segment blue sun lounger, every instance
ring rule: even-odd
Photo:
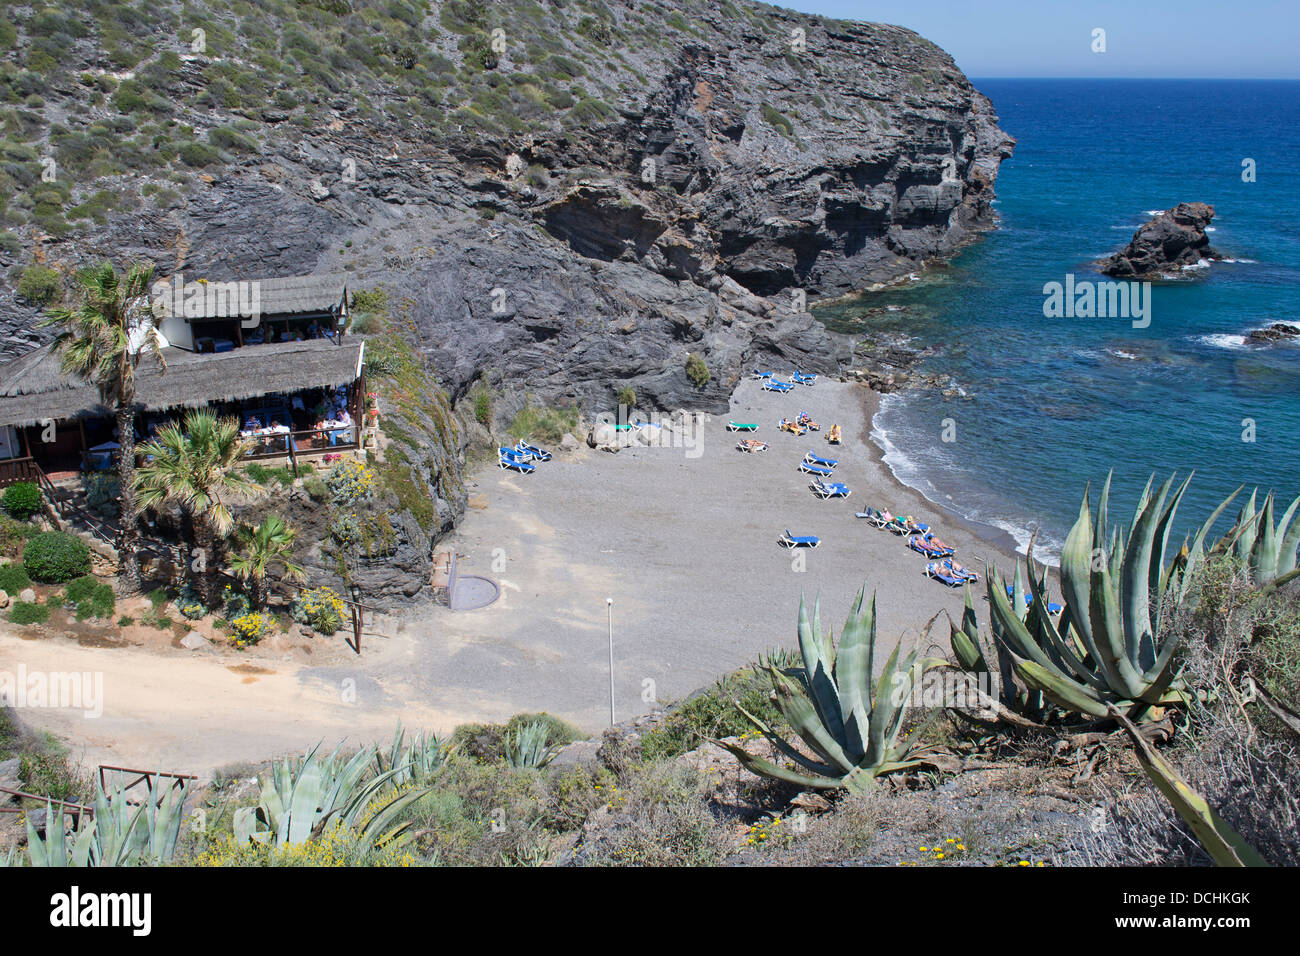
[[[816,374],[806,375],[796,370],[792,377],[793,382],[807,386],[811,386],[815,384],[817,378]]]
[[[823,477],[830,477],[834,475],[831,469],[811,464],[805,460],[799,463],[798,470],[805,473]]]
[[[833,483],[827,483],[817,479],[810,486],[816,496],[823,499],[836,498],[846,498],[851,495],[851,491],[845,484],[837,482]]]
[[[816,536],[794,536],[786,529],[779,541],[786,548],[804,547],[816,548],[820,543],[820,539]]]
[[[833,469],[838,465],[839,461],[832,459],[827,459],[816,455],[813,451],[809,451],[805,456],[804,461],[809,464],[819,466],[826,468]]]
[[[933,556],[939,558],[947,558],[955,555],[955,548],[940,543],[935,537],[933,533],[927,531],[922,534],[921,537],[929,550],[925,553],[933,553]]]
[[[1064,607],[1059,603],[1049,602],[1048,607],[1049,614],[1054,615],[1060,614]],[[1014,586],[1009,584],[1005,586],[1008,598],[1013,598],[1014,594]],[[1025,593],[1024,596],[1025,605],[1028,606],[1032,604],[1033,598],[1032,593]]]
[[[922,554],[928,558],[934,559],[941,558],[946,556],[942,549],[932,545],[924,538],[920,536],[913,536],[909,538],[908,545],[909,548]]]
[[[758,368],[753,369],[753,377],[756,379],[769,379],[774,376],[774,372],[760,372]]]
[[[538,447],[523,441],[519,441],[515,447],[516,456],[523,459],[533,459],[544,462],[550,461],[552,457],[550,453]]]
[[[779,382],[772,378],[768,378],[764,381],[763,390],[781,393],[786,393],[794,389],[793,384]]]
[[[928,564],[924,572],[927,576],[951,587],[961,587],[965,582],[963,579],[954,575],[940,564],[932,562]]]
[[[530,474],[536,470],[535,466],[528,460],[519,456],[513,448],[499,447],[499,467],[503,469],[512,469],[524,474]]]

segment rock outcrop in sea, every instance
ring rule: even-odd
[[[1123,250],[1101,261],[1098,266],[1104,274],[1121,278],[1155,278],[1176,273],[1186,267],[1221,257],[1209,244],[1207,229],[1215,214],[1214,206],[1201,202],[1183,203],[1157,214],[1139,228]]]
[[[1246,337],[1246,341],[1250,344],[1270,344],[1300,337],[1300,325],[1278,322],[1263,328],[1252,331]]]

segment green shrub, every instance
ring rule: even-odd
[[[229,584],[224,589],[223,612],[227,622],[243,616],[251,611],[251,602],[247,596],[235,590]]]
[[[373,490],[375,482],[374,472],[368,467],[355,459],[347,459],[331,468],[324,480],[332,502],[338,507],[349,508],[368,498]]]
[[[38,306],[48,305],[61,297],[62,289],[61,278],[57,270],[36,264],[31,264],[23,270],[18,283],[18,294],[29,303]]]
[[[234,129],[227,127],[219,127],[211,130],[208,135],[209,143],[216,148],[242,154],[257,152],[257,144],[248,137]]]
[[[23,564],[29,576],[36,581],[48,583],[61,583],[90,573],[90,555],[88,546],[81,539],[62,532],[42,532],[31,537],[26,543],[23,553]]]
[[[47,622],[51,610],[47,604],[37,603],[14,602],[10,609],[9,618],[10,622],[19,625],[37,624]]]
[[[711,687],[688,698],[672,708],[660,724],[642,737],[642,755],[645,760],[653,762],[672,758],[696,749],[707,738],[719,738],[753,733],[753,728],[735,706],[735,701],[775,729],[784,727],[784,719],[770,699],[770,687],[765,676],[750,668],[745,668],[726,676]]]
[[[760,111],[763,118],[767,123],[775,128],[779,133],[787,138],[793,137],[794,129],[790,120],[769,104],[765,102],[760,105]]]
[[[81,621],[92,617],[99,618],[108,618],[115,609],[115,599],[113,588],[90,575],[86,575],[68,582],[64,599],[76,606],[76,620]]]
[[[29,482],[17,482],[6,487],[3,494],[0,498],[0,505],[9,516],[20,521],[26,521],[41,510],[42,495],[36,484]]]
[[[21,564],[12,563],[0,566],[0,589],[11,595],[16,595],[24,589],[31,586],[32,581]]]
[[[578,410],[569,407],[549,408],[529,405],[519,411],[508,428],[508,434],[517,440],[527,439],[550,442],[558,442],[566,432],[570,432],[577,427],[579,419]]]
[[[90,784],[81,774],[74,763],[63,753],[46,751],[28,751],[20,757],[19,776],[28,791],[57,800],[77,801],[85,798],[90,790]]]
[[[561,746],[585,738],[582,733],[574,727],[561,719],[545,712],[539,713],[523,713],[512,716],[507,722],[504,729],[506,735],[514,735],[524,726],[536,723],[543,724],[547,729],[545,746]]]
[[[342,625],[345,604],[336,592],[328,587],[320,587],[300,592],[290,606],[290,615],[294,620],[309,626],[319,633],[327,636],[336,633]]]
[[[619,405],[629,408],[635,408],[637,399],[635,391],[631,386],[624,386],[618,390],[617,397],[617,401]]]
[[[318,477],[312,476],[303,480],[303,488],[310,497],[317,502],[325,502],[329,497],[329,491],[324,481]]]
[[[17,521],[4,515],[0,515],[0,556],[12,558],[17,557],[21,552],[22,547],[27,538],[38,531],[36,526],[23,522]]]
[[[710,378],[710,373],[703,359],[694,353],[690,353],[687,358],[685,369],[687,377],[696,388],[703,388],[708,382]]]
[[[474,412],[476,421],[486,427],[490,426],[492,418],[491,403],[491,397],[486,388],[480,388],[474,395]]]
[[[181,615],[190,620],[198,620],[207,615],[208,611],[196,591],[187,582],[177,594],[174,602]]]
[[[269,486],[272,482],[277,483],[282,487],[290,487],[294,481],[293,472],[286,466],[274,467],[269,467],[256,463],[251,463],[245,470],[250,479],[262,486]]]
[[[206,144],[195,142],[189,142],[181,146],[179,150],[179,156],[186,165],[199,168],[221,163],[221,156],[217,150]]]

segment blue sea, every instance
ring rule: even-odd
[[[996,106],[1004,129],[1019,140],[1014,156],[1003,164],[996,186],[1001,226],[950,263],[901,286],[817,312],[832,328],[897,330],[938,349],[923,367],[951,375],[962,396],[916,391],[884,397],[874,437],[897,477],[943,507],[1012,533],[1023,546],[1033,528],[1040,533],[1035,556],[1054,558],[1075,515],[1086,482],[1096,490],[1113,467],[1112,516],[1126,521],[1148,476],[1197,471],[1180,511],[1180,535],[1240,484],[1274,490],[1288,502],[1300,493],[1300,343],[1246,346],[1244,335],[1274,321],[1300,321],[1300,81],[974,80]],[[1205,201],[1217,208],[1210,244],[1231,260],[1186,273],[1188,278],[1153,285],[1149,327],[1121,318],[1045,318],[1043,286],[1054,281],[1098,279],[1090,263],[1122,247],[1151,213],[1185,201]],[[1243,182],[1244,159],[1254,159],[1255,182]]]

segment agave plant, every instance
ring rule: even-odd
[[[900,737],[912,692],[928,669],[944,662],[921,657],[916,649],[899,663],[901,644],[895,646],[878,680],[873,680],[877,640],[875,595],[865,608],[865,586],[858,593],[850,611],[837,649],[832,635],[822,632],[818,603],[810,623],[805,602],[801,600],[798,618],[798,637],[803,666],[783,670],[768,659],[763,665],[771,678],[775,702],[782,715],[813,755],[806,755],[737,703],[738,709],[778,751],[799,766],[803,772],[779,766],[729,742],[712,741],[735,755],[742,765],[756,774],[806,787],[866,792],[879,776],[927,763],[928,749]]]
[[[1172,476],[1152,495],[1152,478],[1141,495],[1127,537],[1120,528],[1107,529],[1110,477],[1104,486],[1094,521],[1086,489],[1078,518],[1068,536],[1061,557],[1061,579],[1064,607],[1058,623],[1036,609],[1047,607],[1042,576],[1028,575],[1033,605],[1025,619],[1009,604],[1004,581],[994,568],[986,577],[994,633],[1012,654],[1015,672],[1029,689],[1039,691],[1065,711],[1105,719],[1112,704],[1125,713],[1141,717],[1151,708],[1184,700],[1175,657],[1178,647],[1178,632],[1159,633],[1163,607],[1184,600],[1193,573],[1203,557],[1205,536],[1235,494],[1218,506],[1193,539],[1167,567],[1164,560],[1175,514],[1190,477],[1171,495]]]
[[[1024,726],[1040,726],[1051,717],[1056,709],[1040,690],[1027,687],[1015,678],[1015,658],[1010,650],[1011,644],[998,616],[992,616],[992,640],[981,639],[971,589],[966,586],[964,608],[960,624],[950,622],[950,645],[958,668],[975,678],[971,686],[978,691],[978,704],[962,710],[972,710],[1003,722]],[[1018,561],[1010,606],[1031,635],[1042,632],[1036,616],[1044,613],[1042,604],[1025,600],[1028,594],[1023,578],[1022,565]],[[1038,581],[1038,594],[1048,593],[1044,574]],[[989,666],[989,660],[996,662],[996,669]]]
[[[558,750],[548,744],[550,727],[543,721],[534,721],[522,725],[515,731],[507,736],[504,742],[504,754],[506,762],[511,768],[530,768],[539,769],[550,763],[554,758]]]
[[[1280,585],[1300,574],[1297,570],[1297,552],[1300,547],[1300,521],[1293,521],[1300,503],[1300,496],[1285,511],[1276,527],[1274,525],[1274,496],[1271,491],[1266,495],[1262,509],[1256,511],[1257,492],[1253,492],[1238,516],[1234,527],[1214,549],[1232,553],[1248,567],[1256,585]]]
[[[151,796],[132,808],[119,782],[110,795],[99,784],[95,802],[95,854],[98,865],[122,865],[137,862],[155,866],[170,862],[174,855],[182,824],[185,793],[184,785],[171,787],[159,802]]]
[[[174,855],[183,819],[184,786],[172,787],[161,801],[147,799],[136,805],[131,804],[120,784],[107,792],[100,782],[97,786],[93,817],[88,813],[80,814],[76,829],[70,835],[63,805],[55,809],[47,802],[45,834],[41,835],[29,819],[27,823],[29,860],[33,867],[85,866],[110,867],[142,864],[156,866],[170,862]]]
[[[1269,863],[1210,806],[1205,797],[1194,789],[1123,714],[1113,708],[1112,715],[1131,739],[1140,762],[1149,777],[1192,831],[1217,865],[1235,867],[1267,867]]]
[[[376,768],[379,773],[393,770],[392,783],[399,788],[409,783],[420,784],[432,777],[445,764],[446,746],[433,734],[418,733],[409,746],[404,746],[405,731],[399,722],[392,744],[387,754],[376,752]]]
[[[259,805],[236,810],[233,822],[234,835],[240,845],[251,841],[272,845],[300,844],[319,837],[330,823],[354,830],[359,841],[370,846],[392,845],[403,840],[410,821],[389,827],[412,802],[428,793],[428,789],[405,789],[381,803],[398,772],[395,768],[369,776],[370,764],[375,758],[375,747],[365,747],[346,760],[336,750],[324,758],[318,756],[319,744],[300,760],[286,759],[274,767],[269,775],[262,777]]]
[[[28,858],[32,867],[87,867],[94,862],[93,849],[95,837],[94,823],[86,813],[80,814],[75,830],[70,835],[63,805],[54,806],[47,800],[44,834],[39,833],[29,815],[26,820]]]

